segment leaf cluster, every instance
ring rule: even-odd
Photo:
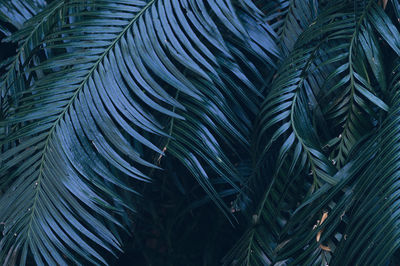
[[[1,0],[0,5],[0,28],[5,46],[17,49],[1,62],[0,91],[0,263],[5,265],[26,264],[33,260],[37,265],[102,264],[117,263],[116,258],[124,251],[122,258],[148,264],[193,265],[193,260],[205,265],[359,265],[397,264],[400,244],[399,183],[400,45],[400,1],[356,0],[352,1],[282,0],[265,1],[251,0],[86,0],[22,1]]]

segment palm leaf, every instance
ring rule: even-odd
[[[329,261],[335,265],[340,264],[350,265],[354,263],[360,263],[360,261],[352,260],[347,260],[348,253],[341,250],[341,246],[347,243],[353,243],[359,247],[363,246],[352,241],[348,242],[348,234],[342,230],[342,226],[353,219],[352,212],[352,207],[357,196],[354,195],[353,189],[358,186],[358,180],[349,187],[347,185],[356,177],[360,178],[365,173],[370,173],[374,172],[375,167],[367,164],[372,164],[371,158],[378,157],[376,153],[376,143],[367,141],[363,150],[352,148],[352,154],[357,154],[357,158],[347,164],[336,174],[334,178],[341,181],[336,185],[332,187],[327,184],[321,187],[321,189],[304,200],[300,207],[287,225],[283,232],[291,232],[286,239],[282,239],[282,245],[275,252],[279,253],[277,261],[285,261],[289,259],[290,263],[296,264],[301,263],[307,264],[322,263]],[[376,5],[371,1],[363,10],[359,22],[369,24],[372,20],[365,21],[364,17],[372,12],[376,12]],[[386,105],[382,105],[380,100],[373,95],[361,94],[365,97],[372,103],[381,108],[387,109]],[[371,72],[365,73],[365,75],[369,75],[368,80],[372,80],[376,71],[371,68]],[[358,137],[358,144],[365,142],[365,138]],[[365,48],[364,46],[364,50],[374,51],[373,47]],[[322,223],[321,217],[326,215],[327,219]],[[389,258],[389,256],[380,259],[381,262]],[[361,38],[360,43],[364,44],[365,39]],[[361,125],[356,119],[354,125]],[[369,191],[364,186],[361,191]],[[375,62],[376,66],[381,69],[383,68]],[[368,34],[373,34],[370,27]],[[362,83],[369,88],[368,83]],[[363,62],[372,61],[365,59]],[[356,207],[361,202],[356,202]],[[362,228],[367,231],[367,226]],[[334,255],[333,260],[331,253],[332,251]],[[361,105],[365,109],[366,104]],[[356,224],[357,220],[359,217],[354,219]],[[368,108],[375,108],[372,105]],[[359,259],[358,254],[354,255]],[[381,90],[385,90],[385,85]],[[315,230],[311,230],[308,228],[314,228]],[[389,118],[392,115],[387,114]],[[379,54],[377,58],[383,54]],[[373,249],[377,251],[380,249]]]
[[[31,29],[10,38],[18,39],[31,50],[32,56],[44,54],[31,63],[24,72],[36,76],[21,93],[16,108],[1,125],[16,128],[2,143],[17,141],[18,145],[2,153],[1,182],[3,187],[10,187],[0,200],[0,219],[5,225],[1,246],[0,262],[18,261],[23,264],[31,253],[37,263],[66,264],[70,261],[77,263],[82,259],[95,263],[107,263],[100,254],[104,249],[112,253],[121,248],[117,236],[109,231],[110,223],[122,227],[119,217],[126,208],[133,209],[107,183],[120,190],[135,192],[136,181],[148,181],[151,170],[160,168],[156,164],[166,151],[180,160],[221,209],[228,210],[209,178],[211,172],[215,173],[237,190],[240,177],[226,155],[226,147],[247,146],[252,116],[257,113],[260,96],[259,89],[264,83],[261,72],[273,67],[277,55],[275,43],[264,27],[259,26],[247,31],[243,25],[253,23],[259,18],[248,13],[248,6],[228,1],[189,2],[161,1],[112,1],[56,2],[35,19]],[[16,64],[28,65],[17,54]],[[21,71],[15,81],[25,78]],[[122,203],[122,207],[115,207],[115,201]],[[248,58],[260,55],[255,62]],[[243,67],[251,71],[244,75]]]
[[[377,110],[370,103],[384,110],[388,109],[387,105],[375,95],[386,91],[386,84],[382,54],[379,47],[378,40],[373,31],[370,22],[366,17],[369,11],[372,7],[372,0],[364,9],[358,7],[362,12],[356,15],[353,22],[354,27],[349,29],[347,33],[343,30],[343,36],[347,41],[343,40],[343,50],[340,50],[337,57],[346,56],[345,60],[340,60],[341,64],[329,77],[328,80],[332,79],[338,81],[335,85],[327,86],[323,93],[325,98],[325,113],[328,119],[338,128],[343,128],[335,139],[337,140],[337,147],[331,156],[339,168],[345,164],[349,153],[356,143],[366,134],[372,129],[373,121],[368,121],[368,117]],[[372,78],[368,73],[369,67],[373,74]],[[374,87],[381,88],[374,91]],[[336,142],[332,138],[331,143]],[[351,25],[350,19],[347,23]],[[369,66],[365,63],[369,61]]]
[[[300,200],[299,196],[315,189],[319,185],[329,181],[333,185],[336,181],[330,177],[336,171],[319,148],[317,133],[306,129],[312,128],[309,118],[309,104],[306,99],[309,93],[314,94],[308,90],[311,82],[320,79],[312,77],[319,72],[311,71],[314,67],[315,59],[326,39],[319,40],[316,34],[320,29],[315,27],[308,30],[302,34],[311,37],[309,46],[301,46],[293,51],[283,63],[278,71],[270,92],[263,104],[260,115],[258,137],[255,147],[263,148],[257,153],[260,159],[258,172],[254,177],[251,185],[254,195],[251,200],[253,208],[246,212],[252,219],[246,232],[225,259],[225,265],[235,262],[241,265],[259,265],[272,264],[275,258],[274,251],[279,242],[282,227],[288,218],[288,204],[295,204]],[[322,20],[337,12],[337,6],[320,15],[319,19]],[[300,185],[304,181],[307,185]],[[311,189],[308,185],[311,181]],[[307,173],[311,173],[311,178]]]
[[[355,5],[344,2],[324,7],[312,26],[301,34],[293,51],[282,65],[272,86],[272,90],[263,105],[260,121],[259,140],[256,147],[265,147],[260,154],[259,172],[252,186],[254,193],[251,204],[258,207],[247,212],[247,217],[254,217],[242,238],[225,259],[225,263],[229,264],[233,261],[241,265],[260,265],[280,263],[306,264],[325,263],[332,259],[328,249],[334,250],[334,229],[341,223],[338,219],[348,205],[351,198],[347,193],[341,201],[335,202],[337,208],[329,212],[328,218],[320,228],[316,221],[322,217],[325,209],[330,209],[325,205],[313,206],[293,216],[298,205],[310,204],[307,198],[320,197],[344,178],[342,172],[335,175],[334,165],[341,169],[353,147],[362,140],[363,135],[354,133],[362,130],[358,129],[377,108],[388,110],[388,106],[374,94],[385,91],[386,82],[382,73],[383,60],[368,15],[374,7],[372,0],[368,5]],[[339,138],[340,157],[334,157],[329,161],[321,137],[330,135],[313,132],[313,122],[309,106],[324,106],[324,115],[328,120],[318,120],[316,124],[337,125],[331,121],[327,109],[331,108],[341,115],[348,110],[358,113],[348,115],[350,126],[346,127]],[[359,42],[363,50],[358,50],[357,54],[364,54],[365,58],[358,57],[357,62],[352,62],[353,45]],[[356,101],[346,100],[348,90],[342,87],[354,87]],[[370,62],[371,72],[367,72],[365,64],[368,53],[375,53]],[[324,96],[330,100],[320,103],[315,101],[327,91],[333,95]],[[349,69],[354,78],[342,78],[342,72]],[[319,70],[333,71],[326,81]],[[382,85],[382,89],[371,92],[376,83]],[[361,118],[359,114],[360,108],[366,115]],[[338,145],[332,139],[328,145]],[[309,231],[315,225],[321,229]],[[368,84],[376,77],[374,85]],[[368,25],[360,30],[360,25]],[[321,230],[325,230],[321,239]],[[329,243],[328,247],[322,244]]]
[[[315,239],[317,233],[322,231],[321,242],[330,239],[334,240],[327,242],[334,256],[328,255],[333,265],[352,265],[356,263],[366,264],[387,262],[399,246],[394,239],[398,238],[396,230],[391,226],[397,222],[397,216],[393,215],[396,195],[393,187],[397,182],[393,171],[396,160],[393,151],[397,138],[395,117],[392,112],[397,112],[397,95],[391,102],[391,109],[381,128],[370,140],[366,142],[357,150],[355,158],[343,167],[336,175],[341,180],[337,185],[330,188],[326,187],[321,189],[321,193],[317,193],[306,200],[296,212],[294,219],[305,221],[309,217],[319,213],[323,209],[329,214],[322,226],[311,232],[305,228],[298,231],[299,236],[293,239],[294,243],[302,241],[301,245],[314,242],[314,246],[318,245]],[[293,244],[284,248],[286,252],[292,252]],[[398,76],[394,75],[392,80],[398,80]],[[392,228],[390,232],[381,230]],[[391,159],[385,159],[382,154],[389,157]],[[303,253],[304,262],[307,255]],[[312,262],[309,256],[307,262]]]
[[[35,15],[46,6],[46,1],[42,0],[32,0],[24,1],[16,0],[18,1],[5,0],[0,1],[0,20],[8,23],[18,29],[22,28],[23,24],[29,19]],[[5,31],[1,30],[8,36],[10,32],[9,29],[4,27]]]
[[[29,264],[32,258],[37,265],[107,264],[125,248],[121,246],[132,232],[149,264],[153,263],[151,249],[159,249],[146,241],[155,238],[168,248],[168,262],[179,258],[181,263],[191,256],[190,237],[202,234],[193,234],[215,209],[205,205],[212,201],[220,211],[211,225],[224,226],[235,220],[239,223],[237,229],[229,228],[230,239],[204,235],[209,249],[225,244],[219,251],[201,253],[203,263],[215,263],[217,254],[224,251],[235,238],[234,230],[242,235],[222,262],[226,265],[327,265],[355,265],[396,264],[399,250],[398,169],[399,58],[400,54],[399,1],[230,0],[189,1],[153,0],[97,0],[13,1],[5,0],[0,3],[0,30],[8,36],[3,40],[17,47],[16,54],[1,63],[0,142],[0,261],[3,265]]]

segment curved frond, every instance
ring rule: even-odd
[[[286,56],[293,50],[297,39],[302,32],[310,26],[310,25],[315,19],[318,13],[318,2],[311,0],[291,0],[286,8],[281,11],[284,19],[280,20],[276,23],[277,31],[280,37],[280,46]]]
[[[222,210],[229,211],[210,180],[210,173],[214,173],[238,191],[239,176],[226,154],[226,150],[236,145],[246,148],[250,132],[251,118],[257,113],[263,84],[262,72],[273,68],[278,54],[274,39],[262,25],[247,30],[243,25],[254,25],[259,18],[248,12],[245,5],[228,1],[191,2],[187,1],[102,1],[57,1],[37,18],[28,36],[26,31],[10,37],[21,41],[36,60],[29,65],[23,54],[18,54],[14,63],[28,66],[24,72],[36,75],[22,92],[15,110],[1,125],[17,128],[2,143],[17,141],[17,145],[1,154],[1,185],[10,187],[0,200],[0,220],[5,225],[0,247],[7,252],[0,253],[0,261],[6,263],[16,260],[23,264],[30,253],[38,264],[45,263],[66,265],[70,260],[77,263],[82,259],[95,263],[106,263],[99,250],[113,252],[121,249],[118,239],[106,225],[111,223],[121,227],[118,216],[124,212],[124,208],[133,209],[108,185],[135,193],[135,181],[149,181],[147,173],[151,169],[160,169],[157,165],[166,153],[175,156],[193,175]],[[18,77],[13,76],[17,82],[26,77],[22,74]],[[118,208],[114,206],[115,200],[123,206]]]
[[[374,124],[374,120],[368,117],[379,119],[374,114],[380,109],[385,111],[389,110],[387,106],[377,95],[383,95],[386,90],[386,82],[384,62],[382,53],[378,39],[373,30],[371,23],[374,20],[367,17],[373,6],[373,1],[370,1],[368,5],[359,7],[360,13],[355,13],[355,17],[346,21],[350,26],[353,21],[353,27],[349,28],[347,32],[343,30],[343,38],[337,39],[342,45],[337,51],[336,60],[341,63],[336,70],[329,76],[327,84],[331,81],[336,81],[326,87],[322,93],[324,98],[324,112],[329,122],[337,128],[341,128],[339,135],[330,141],[330,146],[335,147],[331,157],[335,162],[337,167],[340,168],[344,165],[352,148],[371,130]],[[373,75],[368,74],[370,69]]]
[[[28,0],[3,0],[0,4],[0,29],[8,46],[17,48],[0,66],[0,263],[6,265],[20,264],[59,265],[82,264],[107,265],[125,249],[122,245],[128,237],[130,249],[140,249],[149,265],[153,263],[147,252],[168,254],[168,263],[178,260],[183,264],[195,253],[206,264],[214,264],[226,250],[231,249],[221,262],[226,265],[365,265],[397,264],[400,252],[399,205],[400,67],[399,1],[358,0],[354,1],[278,0],[267,1],[251,0]],[[176,255],[205,230],[204,221],[215,214],[215,219],[208,226],[214,227],[193,250],[181,257]],[[234,220],[238,226],[221,230],[230,236],[225,247],[219,247],[225,239],[216,233]],[[202,254],[198,247],[220,250]]]
[[[289,218],[290,204],[296,204],[307,191],[312,192],[318,187],[325,183],[336,184],[336,180],[332,178],[335,171],[334,167],[320,148],[320,144],[316,132],[311,130],[313,122],[309,119],[310,113],[310,104],[309,95],[314,93],[310,88],[310,83],[319,84],[318,72],[314,71],[316,59],[320,53],[321,47],[326,43],[327,37],[319,35],[319,26],[307,30],[301,35],[300,39],[303,43],[305,38],[309,38],[306,45],[297,46],[284,62],[278,71],[270,92],[263,104],[259,117],[256,148],[262,149],[258,152],[259,168],[251,183],[252,192],[251,201],[255,207],[247,212],[252,218],[247,232],[225,259],[225,263],[229,264],[235,261],[241,265],[262,265],[274,263],[275,257],[274,250],[280,241],[282,228]],[[337,6],[322,14],[316,19],[327,23],[330,16],[338,11]]]
[[[258,141],[254,146],[264,148],[258,156],[260,160],[257,177],[253,177],[251,202],[243,204],[257,206],[246,213],[250,220],[248,228],[237,244],[226,257],[226,264],[236,262],[240,265],[261,265],[279,263],[303,264],[307,265],[324,264],[331,260],[330,252],[334,250],[338,241],[333,233],[342,220],[337,218],[346,211],[352,198],[349,193],[345,193],[342,199],[333,203],[337,206],[331,210],[325,205],[313,206],[293,216],[297,208],[310,203],[309,199],[320,197],[331,190],[337,191],[336,187],[343,188],[341,181],[347,177],[342,170],[336,174],[335,166],[341,169],[357,143],[377,125],[379,117],[373,114],[380,110],[387,111],[390,107],[376,95],[385,95],[387,83],[384,74],[383,54],[370,16],[379,9],[372,0],[365,5],[361,4],[354,5],[342,0],[342,2],[324,6],[312,26],[300,35],[293,50],[278,71],[270,92],[263,105],[259,121]],[[326,134],[315,124],[343,128],[338,141],[332,140],[323,145],[330,133],[329,127]],[[330,158],[327,153],[332,147],[339,150],[338,154]],[[328,70],[332,73],[328,78],[322,77]],[[323,114],[316,113],[321,105]],[[329,225],[329,229],[323,229]]]
[[[396,195],[397,174],[394,174],[396,161],[395,151],[397,139],[396,134],[397,119],[395,114],[398,108],[398,91],[391,103],[391,107],[386,119],[378,132],[356,150],[354,158],[337,173],[336,177],[341,180],[336,186],[322,188],[319,193],[307,198],[294,214],[293,220],[312,226],[313,221],[306,217],[320,217],[321,210],[325,211],[326,218],[322,224],[317,222],[312,231],[303,226],[297,228],[296,236],[289,244],[282,249],[282,259],[293,254],[293,249],[297,247],[302,249],[302,256],[293,261],[295,263],[300,262],[309,263],[315,260],[315,248],[323,242],[329,248],[329,252],[325,254],[332,265],[342,265],[369,264],[387,262],[399,247],[396,241],[398,232],[391,226],[397,222],[398,218],[392,208],[396,209]],[[398,75],[393,75],[393,81],[398,80]],[[306,250],[300,248],[310,245]],[[315,239],[319,234],[319,241]]]

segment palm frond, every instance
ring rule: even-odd
[[[61,18],[57,13],[61,8],[64,1],[57,1],[46,7],[46,9],[27,21],[22,29],[5,39],[5,41],[16,43],[20,44],[19,45],[16,55],[7,59],[3,63],[3,67],[6,68],[6,72],[1,76],[0,85],[3,103],[4,113],[9,109],[18,105],[17,102],[22,92],[26,90],[29,86],[32,78],[35,79],[39,78],[43,74],[39,72],[26,74],[25,70],[29,68],[29,66],[34,65],[38,60],[36,52],[42,43],[45,36],[52,28],[48,26],[54,24]]]
[[[108,227],[109,222],[121,227],[118,216],[123,214],[125,208],[132,209],[108,184],[135,193],[135,181],[149,181],[147,173],[160,168],[156,165],[166,153],[178,158],[221,209],[228,210],[211,181],[209,174],[214,173],[238,190],[239,175],[225,153],[235,145],[248,146],[251,119],[257,112],[261,95],[259,91],[264,83],[262,72],[274,67],[277,56],[277,48],[274,39],[262,25],[246,30],[243,25],[252,24],[259,18],[247,12],[249,6],[228,1],[187,2],[165,1],[104,1],[57,1],[36,18],[32,28],[9,38],[20,39],[32,56],[39,55],[24,71],[36,75],[21,93],[15,110],[1,125],[18,128],[2,142],[18,141],[18,145],[2,153],[1,182],[3,187],[12,186],[0,199],[0,219],[5,226],[1,246],[0,262],[18,261],[23,264],[31,253],[36,262],[65,265],[70,261],[77,263],[82,259],[95,263],[106,263],[100,253],[105,250],[113,253],[121,248],[118,240]],[[17,54],[16,64],[27,65],[27,59],[21,60]],[[123,204],[121,208],[115,207],[115,201]],[[21,72],[17,82],[26,77]]]
[[[205,264],[214,264],[226,250],[231,249],[222,262],[226,265],[355,265],[396,264],[400,253],[398,156],[400,100],[400,64],[399,1],[358,0],[354,1],[278,0],[178,0],[50,0],[2,0],[0,4],[0,28],[8,47],[16,47],[15,53],[0,64],[0,228],[0,263],[6,265],[35,263],[41,265],[108,264],[124,250],[123,244],[129,237],[128,249],[140,249],[148,264],[156,263],[159,258],[152,258],[153,251],[166,259],[168,264],[187,263],[193,254]],[[229,234],[229,240],[225,241],[216,226],[224,226],[223,234]],[[219,209],[212,223],[205,225],[205,221]],[[204,242],[190,245],[196,236]],[[200,254],[199,247],[214,250]],[[213,251],[223,242],[227,242],[217,253]],[[228,227],[236,219],[237,228]],[[190,220],[194,222],[189,226],[182,226]]]
[[[293,220],[302,221],[303,226],[297,225],[296,237],[291,239],[292,245],[286,245],[282,251],[282,259],[291,254],[295,246],[310,246],[305,253],[302,249],[302,256],[297,258],[293,263],[299,262],[310,263],[316,259],[311,254],[320,243],[326,243],[330,253],[325,254],[332,265],[352,265],[356,263],[366,264],[387,262],[399,246],[394,239],[398,238],[396,230],[390,226],[396,223],[398,218],[392,208],[396,208],[396,193],[393,187],[398,181],[395,172],[396,157],[392,149],[396,149],[397,135],[395,128],[397,124],[394,112],[398,112],[398,92],[397,92],[390,104],[391,108],[380,130],[368,141],[364,141],[360,148],[356,149],[354,159],[344,166],[336,175],[341,181],[335,186],[322,188],[319,193],[307,198],[296,211]],[[324,222],[319,224],[310,231],[304,225],[308,217],[319,217],[321,210],[325,211],[327,218]],[[398,75],[392,75],[393,80],[392,84],[398,83]],[[384,233],[383,229],[393,230]],[[316,242],[316,237],[319,233],[320,238]],[[307,226],[312,226],[312,219]]]
[[[295,45],[297,39],[302,32],[309,27],[309,26],[316,17],[318,13],[318,2],[311,0],[291,0],[286,8],[282,10],[282,14],[280,14],[284,16],[284,19],[278,21],[275,26],[278,33],[280,37],[280,46],[284,54],[287,55],[292,51]]]
[[[359,254],[349,260],[345,259],[348,249],[344,250],[340,247],[346,243],[350,243],[362,247],[353,241],[348,242],[348,234],[341,229],[343,225],[354,219],[355,224],[360,217],[353,219],[351,206],[359,206],[359,202],[354,202],[357,197],[353,191],[358,185],[345,186],[352,180],[361,178],[359,173],[373,173],[375,168],[367,164],[372,164],[371,158],[380,158],[376,153],[377,147],[374,141],[367,141],[363,150],[355,149],[356,144],[365,143],[365,139],[357,135],[357,140],[352,136],[348,142],[353,141],[352,154],[358,154],[358,158],[346,164],[333,178],[341,181],[333,186],[325,184],[313,195],[306,197],[301,205],[301,211],[297,210],[285,227],[282,232],[289,234],[281,240],[281,243],[275,251],[277,255],[276,261],[289,261],[294,264],[304,264],[325,263],[329,261],[334,265],[350,265],[354,263],[369,264],[365,261],[360,262]],[[368,47],[364,37],[366,33],[373,34],[372,27],[360,31],[359,45],[363,47],[364,51],[375,52],[374,56],[369,59],[360,59],[355,65],[355,69],[363,69],[364,80],[358,76],[354,79],[355,83],[360,82],[367,90],[373,90],[366,80],[372,82],[373,76],[377,77],[374,86],[378,88],[382,83],[381,91],[386,91],[386,81],[378,79],[384,77],[376,74],[378,67],[382,74],[383,65],[378,56],[384,56],[370,42]],[[365,110],[381,108],[387,111],[388,107],[379,98],[357,88],[359,95],[355,102]],[[358,25],[371,23],[370,14],[380,9],[372,1],[362,9]],[[371,70],[367,72],[366,67],[358,68],[362,62],[371,62],[375,59],[375,66],[371,66]],[[354,125],[352,130],[366,119],[353,120]],[[355,26],[355,33],[351,34],[353,40],[358,32]],[[374,126],[379,124],[379,119],[375,118]],[[389,258],[389,257],[379,258],[381,262]],[[363,97],[376,106],[368,104]],[[378,37],[370,36],[370,41]],[[384,115],[389,117],[394,116],[389,113]],[[362,191],[369,191],[364,186]],[[344,107],[347,101],[342,101]],[[358,56],[363,53],[358,51]],[[372,131],[368,134],[362,132],[367,135],[371,135]],[[367,226],[362,228],[367,231]],[[390,27],[391,23],[387,21]],[[332,260],[332,252],[334,255]]]
[[[386,89],[385,69],[382,54],[378,40],[372,28],[371,21],[368,17],[369,12],[373,7],[373,1],[369,1],[368,5],[355,6],[354,17],[346,20],[350,27],[347,32],[343,29],[342,34],[337,40],[342,44],[338,50],[336,58],[340,64],[336,70],[329,76],[327,84],[334,80],[333,84],[326,86],[322,94],[325,99],[323,105],[325,106],[324,112],[328,120],[337,128],[341,129],[339,135],[335,136],[330,142],[330,146],[335,147],[331,157],[340,169],[345,163],[351,150],[357,142],[371,130],[374,124],[373,118],[378,119],[374,114],[377,110],[374,106],[383,110],[387,111],[388,107],[377,95],[383,95]],[[369,68],[374,75],[370,76]]]
[[[53,8],[58,4],[46,6],[44,1],[27,1],[23,4],[18,1],[4,1],[0,3],[0,18],[7,17],[4,21],[12,20],[12,23],[24,24],[24,27],[17,31],[18,33],[14,32],[15,29],[9,29],[2,24],[2,28],[5,30],[4,35],[9,36],[1,41],[20,45],[16,54],[6,59],[0,63],[2,69],[6,69],[0,78],[0,119],[4,120],[14,111],[21,92],[25,90],[29,84],[31,79],[36,77],[36,75],[28,74],[24,72],[31,61],[38,61],[33,56],[35,50],[44,36],[42,33],[50,29],[43,29],[47,19],[57,10]],[[13,128],[3,127],[0,134],[0,140],[4,139],[6,135],[13,131]],[[3,151],[7,150],[11,143],[0,146]],[[26,16],[20,17],[12,12],[19,12]],[[54,12],[43,11],[39,12],[46,7]],[[19,29],[20,25],[14,25],[14,28]]]
[[[265,148],[259,154],[260,160],[258,177],[253,179],[254,183],[251,187],[254,192],[251,205],[258,207],[247,212],[247,217],[254,217],[242,238],[225,259],[226,264],[236,262],[240,265],[260,265],[280,263],[306,264],[325,263],[331,260],[330,252],[335,249],[333,228],[341,222],[336,219],[329,232],[321,234],[325,224],[333,224],[331,216],[340,217],[351,198],[348,194],[341,201],[335,202],[338,208],[328,214],[328,218],[323,226],[321,221],[326,205],[307,209],[300,215],[292,215],[299,205],[310,203],[306,200],[321,195],[331,188],[335,188],[344,177],[342,172],[335,174],[334,164],[339,170],[345,164],[350,152],[358,142],[362,141],[362,137],[368,134],[378,122],[378,117],[373,114],[380,109],[387,111],[389,107],[377,95],[386,92],[386,82],[384,74],[383,56],[374,31],[370,13],[380,9],[371,0],[368,5],[359,4],[355,5],[344,2],[324,7],[312,26],[299,36],[294,50],[283,64],[278,72],[270,93],[264,103],[260,116],[259,140],[255,146]],[[342,126],[346,119],[332,123],[330,114],[334,113],[334,117],[341,117],[348,112],[346,126],[337,141],[331,140],[328,145],[338,147],[339,155],[329,158],[321,137],[325,135],[316,132],[309,106],[323,106],[323,119],[316,124]],[[319,70],[324,69],[323,74],[333,67],[332,74],[325,80]],[[327,101],[319,102],[323,94]],[[362,127],[364,123],[370,123],[369,127]],[[351,53],[357,53],[356,61]],[[313,226],[322,229],[312,230]],[[375,120],[368,121],[372,115]],[[366,114],[361,117],[361,110]],[[351,74],[343,74],[347,70]],[[371,63],[366,67],[365,62]],[[322,243],[329,243],[326,247]],[[326,112],[330,109],[335,111]]]
[[[29,19],[35,15],[47,5],[46,1],[42,0],[32,0],[22,1],[18,0],[14,1],[8,0],[4,0],[0,2],[0,20],[8,23],[18,29],[22,28],[23,24]],[[4,30],[0,30],[7,35],[11,34],[9,30],[3,26]]]
[[[282,228],[287,222],[290,204],[295,204],[300,200],[299,196],[315,189],[319,186],[327,182],[335,185],[335,180],[330,177],[336,172],[332,164],[318,147],[320,146],[316,132],[311,131],[312,122],[309,118],[310,114],[308,96],[309,95],[310,82],[321,79],[313,76],[319,72],[312,71],[315,67],[315,60],[327,38],[319,38],[319,26],[311,28],[303,33],[306,37],[300,39],[304,42],[304,38],[310,38],[310,45],[300,45],[287,58],[278,71],[270,92],[263,104],[258,124],[258,138],[255,147],[262,147],[258,153],[259,161],[258,173],[254,177],[251,186],[254,193],[251,200],[255,208],[248,211],[248,216],[252,217],[249,228],[242,238],[225,259],[225,264],[229,264],[234,261],[240,265],[263,265],[273,263],[275,259],[274,250],[280,241],[280,235]],[[338,11],[337,6],[320,15],[317,20],[327,21],[330,16]]]

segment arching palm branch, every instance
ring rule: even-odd
[[[224,222],[236,224],[235,245],[225,244],[230,251],[222,261],[225,265],[324,264],[343,265],[396,263],[399,241],[397,142],[400,38],[399,23],[400,5],[398,1],[220,0],[197,1],[193,0],[87,0],[15,1],[3,0],[0,4],[1,31],[7,36],[3,40],[17,46],[16,53],[1,64],[0,199],[0,264],[25,264],[33,258],[36,264],[63,265],[73,263],[108,264],[110,254],[117,256],[123,249],[125,231],[140,235],[140,225],[133,230],[132,219],[140,219],[144,209],[157,203],[145,190],[155,188],[161,177],[160,193],[170,193],[170,187],[187,194],[184,183],[192,179],[202,189],[201,198],[183,205],[178,213],[197,212],[194,208],[210,201],[218,208],[212,211],[225,215]]]

